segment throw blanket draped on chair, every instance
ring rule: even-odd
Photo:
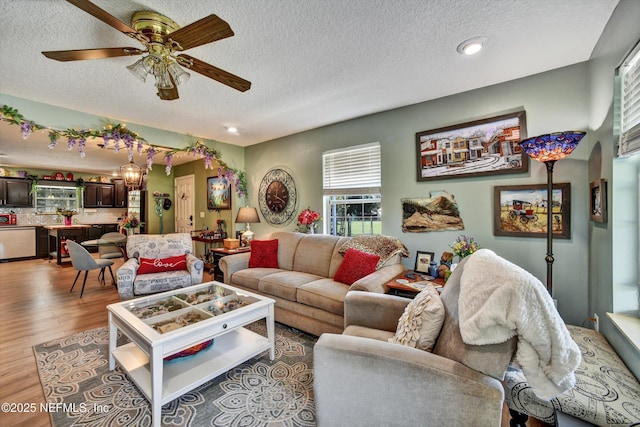
[[[580,350],[571,337],[563,321],[560,317],[548,292],[542,283],[530,273],[500,257],[490,250],[482,249],[472,255],[467,262],[460,281],[461,288],[459,304],[460,330],[464,342],[473,345],[493,344],[503,342],[516,335],[518,340],[515,358],[536,395],[541,399],[548,400],[572,388],[575,383],[574,372],[581,360]]]

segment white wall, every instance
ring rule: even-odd
[[[382,195],[383,233],[400,238],[411,250],[411,258],[405,260],[405,265],[412,269],[416,250],[426,250],[442,254],[460,233],[472,236],[484,247],[489,248],[533,273],[544,283],[546,279],[546,240],[542,238],[493,237],[493,187],[497,185],[546,184],[546,168],[537,162],[531,164],[529,173],[502,175],[491,177],[416,182],[415,132],[427,130],[524,109],[527,114],[527,127],[529,136],[564,130],[588,130],[588,69],[586,64],[578,64],[563,69],[452,96],[355,119],[248,147],[245,152],[250,191],[249,203],[256,207],[259,182],[269,169],[278,166],[290,171],[300,192],[299,211],[309,206],[317,211],[322,209],[322,187],[321,154],[327,150],[376,141],[380,141],[382,156]],[[557,163],[555,169],[555,182],[571,182],[571,218],[572,238],[568,240],[554,239],[554,292],[560,312],[567,322],[580,325],[588,315],[588,197],[587,164],[590,142],[583,142],[569,158]],[[465,229],[461,232],[401,233],[402,213],[400,199],[427,196],[430,191],[444,190],[454,195],[459,205]],[[264,222],[251,227],[259,238],[276,229]],[[281,229],[294,230],[296,220]]]

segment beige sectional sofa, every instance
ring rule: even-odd
[[[348,291],[355,290],[382,293],[387,292],[386,283],[405,270],[401,262],[401,256],[408,256],[406,249],[400,242],[397,250],[388,248],[382,255],[383,264],[374,272],[356,281],[351,286],[332,280],[343,259],[344,244],[350,241],[348,237],[290,232],[275,232],[265,239],[278,239],[278,268],[249,268],[250,252],[223,257],[220,261],[220,267],[224,274],[224,282],[233,286],[270,297],[276,300],[275,309],[275,320],[318,336],[325,332],[342,333],[344,326],[344,299]],[[380,236],[369,236],[373,239],[381,239]]]

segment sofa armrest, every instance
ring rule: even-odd
[[[405,271],[403,264],[399,263],[383,267],[368,275],[358,280],[351,285],[350,290],[374,292],[383,294],[389,292],[385,284],[389,282],[404,271]]]
[[[330,334],[324,333],[314,346],[314,392],[318,426],[427,425],[453,425],[500,426],[504,393],[501,382],[454,361],[422,350],[362,337]]]
[[[367,292],[349,291],[344,299],[344,317],[345,327],[353,325],[392,332],[396,331],[398,323],[400,317],[411,300],[407,298],[390,295]]]
[[[227,256],[221,258],[219,262],[219,267],[224,275],[224,284],[231,284],[231,278],[234,273],[241,270],[248,268],[250,256],[250,252],[241,253]]]
[[[189,253],[190,254],[186,254],[187,270],[190,272],[192,285],[194,285],[202,283],[204,266],[204,262],[193,254]]]
[[[116,271],[117,281],[117,288],[121,300],[126,300],[134,297],[133,290],[133,285],[139,265],[137,258],[130,258]]]

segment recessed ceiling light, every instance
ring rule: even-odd
[[[225,127],[229,133],[238,133],[238,129],[236,127],[232,127],[232,126],[230,127]]]
[[[463,42],[459,44],[457,48],[457,52],[464,55],[473,55],[477,53],[482,49],[484,44],[489,40],[485,37],[474,37]]]

